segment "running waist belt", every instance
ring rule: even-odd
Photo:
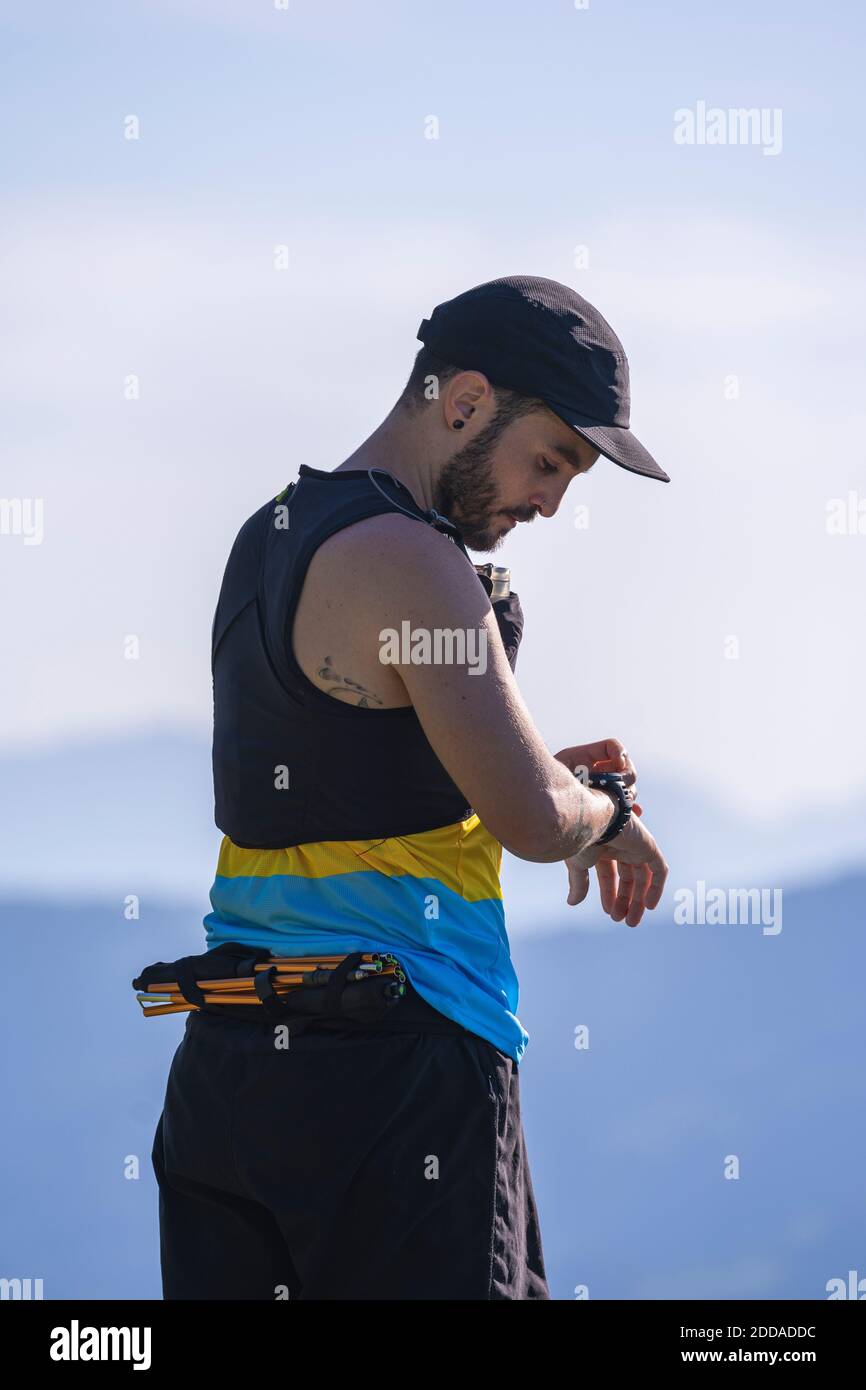
[[[295,957],[275,956],[267,949],[229,942],[204,953],[149,965],[132,982],[145,1017],[172,1013],[198,1011],[248,1019],[261,1017],[290,1024],[290,1031],[296,1033],[315,1022],[322,1026],[372,1026],[401,1031],[468,1032],[463,1026],[434,1009],[414,990],[397,958],[389,952],[357,952],[339,956]]]

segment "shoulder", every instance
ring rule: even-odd
[[[399,513],[389,512],[365,519],[342,529],[320,546],[314,558],[318,569],[340,573],[342,585],[350,584],[360,593],[386,595],[403,602],[437,594],[452,601],[462,598],[480,601],[480,607],[487,607],[487,596],[470,561],[450,539],[430,525]]]
[[[414,555],[435,558],[454,552],[460,560],[465,559],[449,539],[424,521],[396,512],[385,512],[352,523],[336,533],[325,542],[329,547],[346,555],[368,556],[373,553],[385,555],[393,554],[405,558]]]

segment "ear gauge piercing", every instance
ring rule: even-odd
[[[465,421],[458,419],[453,422],[453,429],[463,429]]]

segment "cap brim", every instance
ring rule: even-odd
[[[549,408],[593,446],[602,455],[628,471],[670,483],[669,477],[629,429],[594,422],[548,400]]]

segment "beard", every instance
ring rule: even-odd
[[[504,511],[496,507],[498,489],[494,476],[494,449],[505,427],[494,418],[472,443],[455,453],[442,469],[435,487],[434,507],[461,531],[464,544],[470,549],[492,553],[502,545],[506,532],[502,529],[505,519]],[[518,508],[508,510],[508,516],[529,521],[535,514],[534,509]]]

